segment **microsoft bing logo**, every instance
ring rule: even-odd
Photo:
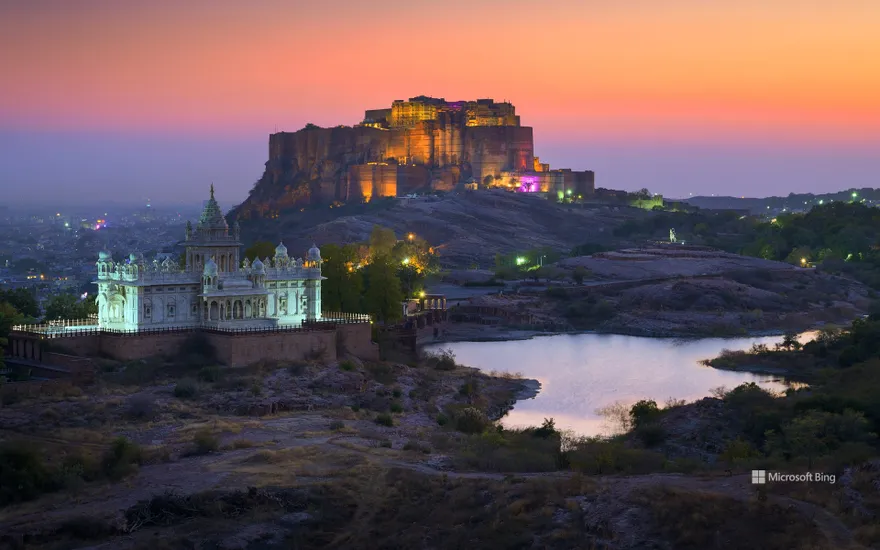
[[[752,484],[766,484],[766,470],[752,470],[751,480]]]

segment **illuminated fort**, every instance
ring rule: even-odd
[[[547,193],[552,197],[584,197],[594,193],[594,172],[552,169],[535,157],[532,128],[520,125],[520,119],[511,103],[484,99],[451,102],[441,98],[421,96],[403,100],[395,100],[389,108],[367,110],[363,120],[358,125],[322,128],[310,124],[298,132],[281,132],[270,135],[268,160],[265,173],[242,208],[242,213],[279,209],[310,203],[341,201],[368,201],[375,197],[397,196],[433,190],[451,190],[461,185],[471,189],[485,187],[503,187],[514,191]]]

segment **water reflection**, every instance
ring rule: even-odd
[[[541,337],[530,340],[497,342],[460,342],[431,346],[427,349],[452,349],[459,363],[490,371],[521,372],[525,377],[539,380],[543,386],[537,398],[519,401],[503,422],[508,427],[539,425],[544,418],[554,418],[559,428],[572,430],[583,435],[598,435],[606,433],[605,420],[596,414],[596,410],[616,402],[632,403],[640,399],[653,399],[662,405],[668,398],[693,400],[708,396],[711,389],[725,385],[729,390],[742,383],[752,381],[769,390],[784,391],[787,386],[775,376],[716,370],[699,364],[700,360],[715,357],[724,349],[745,350],[756,344],[766,344],[769,348],[782,340],[780,336],[725,339],[716,338],[694,340],[662,339],[600,334],[577,334]],[[798,340],[807,341],[812,337],[805,334]]]

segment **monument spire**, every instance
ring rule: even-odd
[[[214,199],[214,185],[212,181],[210,188],[210,197],[213,201]]]

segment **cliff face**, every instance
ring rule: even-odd
[[[263,175],[246,201],[232,212],[234,218],[273,217],[280,211],[309,204],[369,200],[373,197],[401,195],[431,189],[451,189],[461,180],[472,177],[480,181],[488,175],[495,175],[505,170],[529,170],[533,165],[532,129],[527,127],[502,126],[490,127],[466,127],[461,120],[443,116],[438,120],[421,121],[411,127],[386,129],[365,126],[326,128],[308,127],[293,133],[285,132],[269,135],[269,158]]]

